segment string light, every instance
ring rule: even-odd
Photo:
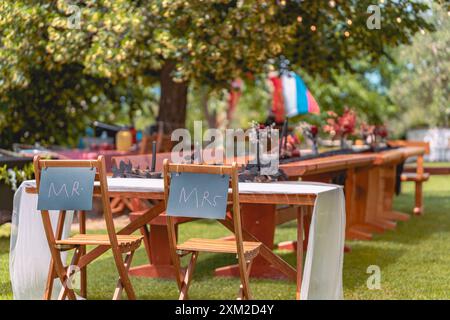
[[[345,37],[349,37],[350,36],[350,32],[349,31],[345,31],[344,34]]]
[[[297,20],[300,24],[302,22],[302,18],[303,17],[299,16],[298,15]]]
[[[317,28],[315,27],[317,26],[313,25],[310,27],[311,31],[315,32]]]
[[[336,4],[335,1],[331,0],[330,2],[329,0],[329,6],[333,8],[334,8]]]
[[[347,22],[348,25],[352,25],[352,20],[350,19],[348,19]]]
[[[399,17],[397,17],[396,21],[399,23],[403,22],[401,21],[403,20]]]
[[[285,0],[281,0],[280,2],[281,6],[285,6],[286,5],[286,1]]]

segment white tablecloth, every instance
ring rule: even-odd
[[[311,223],[301,291],[301,299],[343,299],[342,275],[344,242],[345,238],[345,202],[342,187],[334,185],[306,182],[280,182],[276,183],[239,183],[240,193],[276,194],[317,194]],[[25,193],[25,186],[35,186],[35,181],[25,181],[15,193],[14,203],[10,250],[10,273],[14,299],[42,299],[48,271],[50,255],[39,211],[37,211],[37,195]],[[130,179],[108,178],[108,190],[113,191],[158,192],[163,191],[163,181],[159,179]],[[69,214],[65,221],[64,237],[68,234],[73,215]],[[56,225],[57,213],[52,213],[53,225]]]

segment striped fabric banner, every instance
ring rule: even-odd
[[[319,113],[320,109],[316,101],[299,75],[293,72],[284,73],[280,78],[282,80],[277,82],[278,86],[274,91],[272,112],[277,120],[278,123],[280,119],[292,117],[299,115],[310,113]],[[280,91],[283,99],[282,107],[280,107],[279,97]],[[272,83],[275,83],[275,77],[271,78]],[[280,89],[279,83],[281,83],[281,87]]]

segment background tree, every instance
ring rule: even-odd
[[[0,6],[0,147],[11,147],[13,142],[71,145],[76,145],[79,137],[93,120],[129,124],[135,114],[151,115],[154,103],[154,94],[146,87],[138,84],[130,77],[124,77],[114,83],[108,78],[87,74],[83,65],[74,59],[65,63],[57,63],[63,58],[52,55],[49,40],[52,35],[50,23],[55,4],[47,1],[2,1]]]
[[[435,5],[432,12],[429,16],[430,21],[436,25],[437,31],[433,33],[423,31],[414,37],[411,45],[401,47],[397,52],[396,60],[400,70],[389,91],[390,97],[400,109],[399,116],[392,122],[397,134],[404,134],[407,128],[416,127],[429,127],[442,126],[449,127],[450,119],[450,84],[449,80],[450,68],[450,19],[448,15],[448,9],[443,6]]]
[[[359,65],[355,61],[366,61],[374,67],[384,57],[389,56],[389,49],[405,43],[410,43],[412,35],[422,29],[433,30],[433,25],[425,19],[424,15],[430,7],[423,1],[400,0],[396,1],[384,1],[377,4],[380,10],[380,29],[369,29],[366,22],[373,13],[368,12],[368,8],[375,2],[371,0],[352,0],[350,1],[280,1],[282,5],[278,13],[280,23],[291,25],[295,28],[293,39],[282,53],[292,64],[304,70],[312,76],[320,76],[325,80],[331,79],[333,72],[345,70],[360,73]]]
[[[245,72],[260,73],[265,71],[265,62],[281,52],[283,44],[287,42],[289,37],[289,26],[282,26],[275,20],[278,7],[275,2],[247,1],[133,1],[119,0],[115,1],[80,1],[81,15],[81,30],[70,30],[66,20],[70,13],[67,1],[58,1],[49,20],[49,40],[47,48],[55,64],[62,64],[76,61],[83,64],[87,73],[98,76],[110,78],[113,83],[124,77],[134,76],[142,83],[160,82],[161,88],[158,116],[158,121],[164,121],[166,130],[185,126],[188,86],[189,81],[195,81],[215,87],[226,87],[230,80],[240,76]]]
[[[217,88],[229,87],[230,81],[247,73],[259,74],[267,70],[268,65],[282,53],[295,65],[314,75],[330,76],[332,71],[341,68],[353,70],[352,59],[366,57],[372,64],[387,53],[386,48],[408,42],[412,34],[421,28],[432,29],[420,15],[428,8],[424,3],[403,0],[381,4],[382,30],[369,30],[366,25],[370,0],[337,2],[325,1],[218,1],[133,1],[119,0],[114,1],[79,1],[82,10],[80,30],[69,30],[65,20],[69,13],[67,1],[57,1],[57,10],[51,24],[49,48],[54,57],[62,57],[66,61],[77,60],[83,63],[88,73],[110,78],[113,82],[122,77],[132,75],[148,78],[142,81],[159,81],[161,86],[158,120],[166,122],[168,130],[185,125],[188,85],[191,81]]]
[[[1,2],[0,36],[2,49],[0,53],[0,95],[7,95],[18,88],[30,88],[30,82],[37,66],[45,73],[72,70],[66,66],[80,66],[83,70],[77,74],[78,82],[85,78],[98,80],[97,93],[105,95],[122,84],[132,83],[139,91],[158,82],[161,88],[157,119],[165,122],[167,131],[185,125],[188,88],[190,83],[209,86],[216,92],[229,87],[232,80],[250,73],[256,76],[263,74],[283,55],[291,61],[293,68],[300,68],[314,77],[320,76],[324,82],[332,80],[333,71],[350,70],[358,73],[354,61],[365,56],[372,65],[387,54],[386,48],[408,42],[411,35],[421,28],[432,29],[422,16],[427,7],[424,3],[400,0],[387,2],[381,6],[382,30],[369,30],[366,25],[368,7],[371,1],[264,1],[220,0],[203,1],[161,0],[109,0],[51,1],[9,0]],[[73,4],[79,8],[80,26],[74,29],[67,21],[73,17]],[[49,85],[45,90],[62,90],[57,86]],[[106,90],[102,81],[110,83],[110,87]]]

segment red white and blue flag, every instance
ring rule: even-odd
[[[300,76],[294,72],[287,72],[279,76],[274,76],[270,77],[273,87],[273,95],[272,112],[275,117],[276,122],[281,123],[286,117],[290,118],[299,115],[310,113],[319,113],[320,109],[316,101],[308,89]]]

